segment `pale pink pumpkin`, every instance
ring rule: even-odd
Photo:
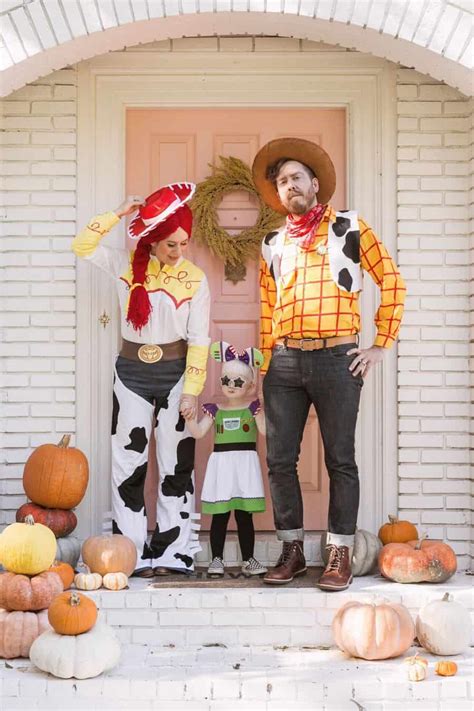
[[[59,594],[63,592],[63,583],[59,575],[54,572],[45,572],[32,577],[6,572],[0,575],[0,607],[7,610],[26,611],[36,611],[48,608],[52,600]]]
[[[369,660],[386,659],[396,657],[404,653],[412,645],[415,635],[415,627],[409,612],[403,605],[389,602],[384,602],[380,604],[368,604],[350,601],[339,609],[333,621],[332,628],[336,644],[343,651],[352,656]]]
[[[48,614],[46,610],[38,612],[6,611],[0,608],[0,658],[11,659],[19,657],[28,657],[32,643],[39,635],[50,628],[48,620]]]

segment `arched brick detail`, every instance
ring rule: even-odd
[[[209,0],[131,0],[109,0],[95,4],[85,0],[42,3],[38,0],[3,0],[0,18],[0,67],[2,71],[1,94],[5,95],[61,67],[124,47],[153,41],[187,36],[260,34],[286,36],[341,45],[409,66],[459,89],[469,96],[472,92],[472,73],[473,49],[472,26],[473,13],[470,0],[440,0],[414,3],[407,0],[358,0],[354,2],[343,0],[254,0],[242,3],[238,0],[216,0],[216,6]]]

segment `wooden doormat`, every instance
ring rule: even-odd
[[[255,576],[247,577],[243,575],[239,567],[227,568],[223,577],[219,578],[207,578],[207,567],[197,568],[190,574],[176,573],[163,576],[156,576],[146,587],[150,589],[171,588],[260,588],[264,586],[266,590],[272,587],[276,589],[280,587],[289,588],[314,588],[324,568],[316,567],[308,567],[307,573],[296,578],[290,583],[283,586],[277,585],[273,586],[263,583],[262,576]]]

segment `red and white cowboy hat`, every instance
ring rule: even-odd
[[[197,186],[193,183],[187,182],[181,182],[164,186],[146,198],[144,205],[140,207],[136,215],[131,221],[128,227],[128,234],[131,239],[138,240],[147,234],[176,211],[183,205],[191,199]]]

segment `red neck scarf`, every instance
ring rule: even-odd
[[[289,238],[297,241],[298,246],[304,249],[309,249],[315,241],[317,229],[321,223],[325,213],[327,205],[318,204],[301,217],[296,218],[290,214],[286,218],[286,233]]]
[[[150,257],[151,245],[165,239],[174,233],[180,226],[191,237],[192,215],[190,208],[184,205],[164,221],[160,223],[149,233],[140,239],[133,256],[132,267],[133,280],[130,289],[130,295],[127,314],[127,322],[131,324],[136,331],[140,331],[148,322],[151,314],[152,308],[148,293],[144,285],[146,277],[146,272]]]

